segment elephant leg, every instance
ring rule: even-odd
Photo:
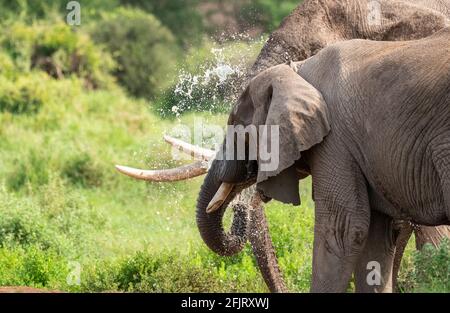
[[[369,231],[370,215],[370,207],[366,181],[359,167],[347,153],[338,147],[327,148],[316,150],[312,158],[313,195],[315,203],[315,222],[313,255],[312,292],[345,292],[358,260],[363,252]]]
[[[358,212],[359,209],[352,210],[344,208],[339,208],[338,212],[330,213],[326,213],[322,210],[329,207],[316,204],[316,214],[319,215],[316,219],[314,235],[313,262],[313,268],[311,292],[345,292],[360,256],[363,251],[369,230],[369,209]]]
[[[280,269],[278,263],[273,244],[271,239],[262,201],[258,192],[255,192],[252,197],[251,203],[249,240],[251,244],[259,268],[267,286],[271,292],[289,292],[286,286]]]
[[[392,218],[382,213],[375,211],[371,211],[369,234],[367,240],[365,247],[358,261],[355,273],[355,280],[356,292],[369,293],[388,292],[392,292],[392,274],[394,257],[395,253],[396,235],[394,229],[394,224]]]

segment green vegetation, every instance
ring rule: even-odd
[[[119,9],[106,15],[103,20],[93,27],[92,35],[95,41],[105,45],[112,54],[119,66],[115,71],[115,75],[123,86],[134,96],[152,98],[166,88],[170,77],[175,74],[175,68],[178,55],[174,37],[169,30],[162,25],[155,17],[140,10]]]
[[[429,244],[425,245],[422,252],[415,255],[415,269],[413,273],[417,291],[422,292],[446,292],[450,291],[450,242],[447,238],[445,242],[444,240],[439,247],[435,248]]]
[[[108,87],[112,84],[113,80],[109,73],[116,67],[109,53],[94,44],[92,40],[87,34],[73,30],[66,24],[61,21],[52,22],[48,21],[41,21],[28,24],[20,22],[14,22],[4,27],[4,31],[0,36],[0,46],[5,56],[0,59],[6,66],[6,73],[9,78],[20,76],[35,70],[43,71],[54,78],[60,79],[71,76],[75,76],[83,80],[86,86],[90,88]],[[17,70],[15,73],[11,68],[15,66]]]
[[[245,20],[249,19],[254,23],[261,26],[265,31],[270,32],[277,28],[285,17],[289,15],[298,5],[302,1],[294,0],[254,0],[249,4],[245,5],[242,9],[242,14],[241,18]]]
[[[168,27],[177,39],[179,44],[184,47],[191,47],[200,43],[202,39],[204,30],[203,18],[197,9],[197,5],[202,1],[196,0],[170,1],[157,1],[135,0],[121,0],[120,2],[124,5],[141,9],[158,17],[161,22]]]
[[[36,74],[32,75],[28,75],[20,76],[15,79],[10,79],[0,75],[0,112],[9,112],[13,114],[30,114],[37,113],[48,99],[48,95],[45,89],[46,88],[45,81],[48,77],[44,74]]]
[[[208,26],[193,8],[205,1],[160,1],[156,4],[145,1],[82,1],[82,26],[70,27],[64,23],[66,1],[0,1],[1,30],[0,35],[0,286],[22,285],[70,291],[125,291],[166,292],[267,291],[248,245],[240,255],[228,258],[219,257],[207,249],[200,239],[195,222],[195,202],[202,178],[176,183],[142,183],[119,175],[114,169],[114,164],[124,163],[133,166],[151,168],[168,168],[184,163],[171,159],[171,149],[162,141],[162,135],[181,125],[193,127],[194,121],[201,118],[205,124],[225,125],[226,115],[241,79],[261,47],[262,40],[216,42],[209,38]],[[267,205],[266,210],[274,243],[290,291],[309,291],[313,232],[313,216],[310,180],[301,184],[303,203],[299,208],[273,202]],[[437,250],[427,248],[423,254],[415,254],[409,246],[400,280],[403,291],[448,291],[449,244]],[[272,5],[277,1],[257,1],[257,7],[266,17],[264,29],[271,29],[288,10],[285,6]],[[79,285],[69,278],[76,274],[78,264],[81,276]]]

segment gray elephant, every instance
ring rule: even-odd
[[[444,0],[344,0],[304,0],[283,22],[277,30],[272,33],[251,69],[243,86],[252,78],[263,70],[275,65],[290,61],[301,61],[317,53],[326,46],[338,42],[356,38],[389,41],[397,41],[417,39],[426,37],[443,28],[450,25],[450,0]],[[397,245],[393,275],[394,285],[396,281],[402,255],[411,233],[415,232],[417,249],[421,249],[426,242],[437,246],[443,238],[450,237],[450,227],[445,226],[437,227],[429,227],[421,225],[412,225],[407,222],[398,221],[396,225]],[[261,268],[273,268],[262,273],[271,290],[281,290],[285,289],[274,259],[274,252],[269,250],[272,246],[270,242],[266,240],[264,245],[258,242],[252,242],[256,255],[262,256],[262,261],[257,262]],[[257,225],[266,225],[264,214],[258,214],[259,220],[254,222]],[[257,251],[256,246],[264,247],[266,252]],[[266,260],[270,260],[271,265],[265,264]],[[260,237],[267,239],[268,235]],[[262,233],[258,228],[257,233]]]
[[[300,61],[314,55],[326,46],[338,42],[356,38],[365,39],[391,41],[397,41],[417,39],[426,37],[443,28],[450,25],[450,0],[339,0],[304,0],[283,22],[277,30],[273,32],[248,74],[248,79],[252,78],[261,71],[275,65],[290,61]],[[396,226],[397,240],[393,276],[395,287],[400,265],[401,257],[412,232],[415,233],[417,249],[421,249],[425,243],[430,243],[437,247],[442,238],[450,237],[450,227],[445,226],[435,227],[429,227],[421,225],[412,225],[407,222],[397,221]],[[285,288],[276,266],[265,264],[266,259],[275,264],[274,253],[270,251],[271,243],[265,239],[265,244],[251,242],[256,254],[262,256],[263,262],[257,262],[261,268],[274,268],[263,275],[271,290],[284,290]],[[256,216],[260,218],[255,224],[267,225],[263,213]],[[265,247],[266,252],[256,251],[255,246]],[[260,237],[267,239],[267,235]]]
[[[449,24],[450,14],[450,1],[446,0],[423,1],[419,0],[388,1],[346,0],[306,0],[294,11],[270,37],[247,77],[247,82],[263,70],[289,60],[300,61],[315,54],[325,47],[333,43],[354,38],[360,38],[376,40],[405,40],[426,37]],[[251,224],[246,227],[234,227],[228,235],[220,228],[211,233],[211,237],[215,238],[213,250],[225,255],[236,253],[242,248],[248,235],[264,278],[271,291],[286,291],[277,263],[274,250],[268,232],[264,213],[261,209],[252,211]],[[144,172],[125,168],[123,172],[138,178],[159,181],[178,180],[203,174],[207,171],[203,161],[212,157],[212,152],[200,151],[194,147],[166,138],[170,142],[185,149],[200,157],[198,162],[178,169],[163,171]],[[441,238],[450,235],[447,227],[418,227],[416,234],[416,242],[427,242],[438,243]],[[400,252],[396,255],[397,264],[395,273],[398,269],[401,253],[413,228],[408,227],[400,239]],[[249,215],[242,206],[237,212],[235,225],[245,225],[241,218]],[[214,223],[221,226],[221,219],[217,218]],[[251,228],[244,235],[242,229]]]
[[[384,41],[397,41],[418,39],[426,37],[443,28],[450,25],[450,0],[445,0],[305,0],[283,21],[279,28],[272,33],[258,57],[249,74],[250,79],[264,69],[289,61],[300,61],[314,55],[326,46],[334,43],[351,39],[366,39]]]
[[[247,139],[246,159],[240,159],[236,156],[213,161],[200,192],[197,205],[197,217],[202,237],[210,247],[220,253],[225,254],[217,244],[215,234],[228,203],[244,188],[255,183],[263,200],[273,199],[296,205],[300,203],[298,191],[298,173],[310,173],[313,179],[313,198],[315,202],[315,230],[312,285],[312,292],[345,292],[353,272],[355,277],[356,290],[361,292],[390,291],[392,282],[391,275],[395,248],[393,219],[403,219],[430,226],[450,224],[450,29],[446,28],[425,39],[402,42],[384,42],[353,40],[331,46],[303,62],[276,66],[264,71],[251,80],[230,114],[228,125],[279,126],[279,141],[269,136],[265,145],[279,148],[279,164],[275,169],[261,170],[264,162],[260,154],[254,162],[249,156],[251,139]],[[373,286],[366,282],[367,265],[374,261],[378,263],[381,277],[379,285]],[[227,136],[223,151],[238,143],[233,136]]]

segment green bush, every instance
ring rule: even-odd
[[[118,63],[119,67],[115,72],[119,82],[127,89],[130,94],[139,97],[151,98],[160,93],[168,84],[170,75],[174,72],[178,53],[174,38],[170,31],[162,25],[154,16],[139,10],[133,9],[120,9],[111,13],[105,15],[103,20],[96,24],[92,31],[92,36],[97,42],[105,45]]]
[[[3,52],[0,52],[0,75],[1,75],[8,78],[12,78],[15,68],[14,63],[9,55]]]
[[[82,191],[75,191],[69,188],[59,179],[53,177],[48,185],[38,188],[39,196],[35,197],[34,201],[38,204],[42,215],[41,218],[45,220],[49,228],[54,230],[59,243],[55,250],[66,256],[82,256],[92,252],[91,247],[92,241],[88,242],[92,233],[96,230],[102,230],[107,223],[107,218],[100,212],[96,211],[83,195]]]
[[[59,8],[63,1],[59,1],[49,0],[42,0],[38,1],[30,0],[20,0],[14,1],[4,0],[0,0],[0,16],[3,20],[9,18],[27,17],[34,18],[41,18],[47,16],[48,12],[51,12]]]
[[[6,180],[7,187],[11,190],[18,191],[25,187],[29,184],[35,186],[41,186],[47,184],[49,180],[49,173],[48,160],[47,156],[43,156],[33,150],[29,150],[26,158],[17,159],[13,168],[11,172],[7,175]]]
[[[26,21],[41,19],[65,19],[68,12],[67,5],[70,0],[17,0],[13,1],[9,0],[0,0],[0,18],[3,20],[15,20],[20,19]],[[99,12],[115,8],[119,5],[119,0],[78,0],[82,9],[81,18],[82,25],[93,20],[98,16]]]
[[[67,262],[56,253],[48,250],[43,250],[38,247],[32,245],[27,247],[0,247],[0,286],[16,286],[41,287],[46,287],[50,289],[54,289],[65,283],[65,279],[68,273]]]
[[[157,255],[144,252],[139,252],[135,255],[127,260],[122,261],[118,269],[117,281],[119,290],[134,292],[208,292],[221,290],[221,285],[219,277],[213,273],[212,269],[206,270],[202,266],[193,264],[188,258],[179,255],[173,252],[166,252],[159,256]],[[177,269],[174,273],[175,268]]]
[[[244,22],[250,21],[255,25],[260,25],[265,32],[271,32],[279,26],[284,18],[290,14],[302,1],[300,0],[255,0],[250,3],[246,5],[241,9],[239,19]]]
[[[0,45],[9,53],[16,67],[18,72],[28,72],[32,69],[38,69],[47,72],[50,76],[60,79],[71,75],[75,75],[83,79],[87,87],[94,88],[101,88],[110,86],[113,81],[110,72],[116,67],[111,57],[102,49],[94,44],[88,35],[84,33],[71,28],[66,24],[62,22],[36,22],[31,25],[18,22],[8,26]]]
[[[41,217],[39,210],[32,204],[27,201],[15,202],[16,199],[10,197],[3,193],[0,202],[0,247],[7,246],[20,246],[25,247],[31,245],[39,246],[42,249],[47,249],[56,245],[54,235],[51,230],[47,226],[45,222]]]
[[[430,244],[426,244],[420,252],[415,255],[415,270],[414,272],[416,287],[415,291],[424,292],[443,292],[447,293],[450,292],[450,240],[446,239],[442,241],[439,247],[435,248]]]
[[[0,247],[24,247],[35,246],[42,250],[51,250],[63,256],[77,257],[86,253],[92,247],[86,240],[93,231],[100,229],[106,224],[106,218],[99,212],[94,211],[92,207],[83,197],[80,193],[67,189],[60,180],[52,178],[48,184],[31,191],[30,196],[22,197],[4,190],[0,190]]]
[[[169,1],[158,1],[136,0],[121,0],[120,2],[123,4],[139,8],[155,16],[168,28],[169,28],[176,37],[178,42],[185,47],[191,47],[200,43],[204,32],[204,27],[201,14],[198,11],[197,5],[201,1],[197,0]]]
[[[28,75],[22,75],[15,79],[10,79],[0,76],[0,112],[9,112],[13,114],[33,114],[38,113],[41,108],[49,98],[46,86],[46,81],[49,79],[47,75],[36,73]]]
[[[245,260],[249,258],[241,257],[234,260],[222,258],[215,267],[211,258],[220,259],[209,252],[194,257],[189,257],[173,251],[164,251],[160,253],[152,253],[140,250],[133,255],[113,262],[98,262],[86,266],[82,276],[80,290],[87,291],[161,292],[229,292],[247,290],[259,290],[263,283],[260,278],[243,274],[240,280],[235,273],[229,274],[226,263],[235,263],[236,272],[247,273],[247,268],[245,262],[241,263],[240,260]],[[254,269],[254,265],[250,262],[249,266]]]
[[[95,165],[91,157],[87,154],[80,154],[82,155],[77,155],[67,160],[64,165],[62,170],[62,174],[68,181],[74,185],[87,188],[92,187],[97,187],[101,186],[102,182],[103,173],[96,163]]]

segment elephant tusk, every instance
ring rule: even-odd
[[[137,169],[129,167],[124,166],[116,165],[116,169],[123,174],[141,180],[157,182],[169,182],[185,180],[191,178],[199,176],[205,174],[208,170],[206,162],[202,161],[197,161],[197,162],[179,167],[171,169],[159,170],[147,170]]]
[[[164,140],[171,145],[181,151],[190,155],[199,161],[198,162],[176,168],[163,170],[149,170],[137,169],[120,165],[116,165],[116,169],[123,174],[141,180],[157,182],[167,182],[184,180],[205,174],[208,170],[208,166],[207,162],[213,159],[216,153],[215,151],[199,147],[185,142],[167,135],[165,135]]]
[[[199,147],[185,142],[167,135],[165,135],[164,138],[165,141],[174,147],[183,152],[190,155],[195,158],[195,159],[204,161],[208,161],[214,158],[216,153],[215,151]]]
[[[234,184],[227,183],[223,182],[212,199],[209,203],[206,209],[206,213],[210,213],[214,212],[220,208],[220,207],[225,201],[233,189],[234,185]]]

